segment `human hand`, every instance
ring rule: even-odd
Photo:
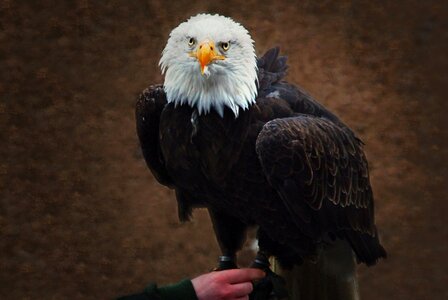
[[[266,276],[264,272],[258,269],[247,268],[245,269],[236,269],[213,272],[199,276],[191,280],[197,296],[199,300],[249,300],[249,295],[253,289],[252,280],[260,279]]]

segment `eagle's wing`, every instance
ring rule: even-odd
[[[338,125],[326,118],[300,114],[295,116],[289,118],[275,119],[265,124],[257,139],[256,150],[262,165],[263,170],[269,182],[276,190],[287,208],[302,230],[314,238],[321,238],[326,234],[341,235],[351,243],[360,260],[369,263],[374,263],[378,258],[386,255],[379,243],[374,222],[373,199],[371,187],[369,182],[368,165],[362,149],[362,143],[347,127]]]
[[[162,85],[153,85],[143,91],[138,98],[136,105],[136,122],[137,132],[141,146],[143,155],[148,166],[156,178],[161,184],[172,187],[173,183],[170,177],[167,173],[164,160],[160,150],[159,141],[159,126],[161,113],[167,102],[165,93]]]
[[[202,206],[188,192],[176,186],[167,171],[165,165],[165,161],[161,151],[159,133],[160,120],[161,114],[167,103],[166,96],[162,85],[153,85],[141,92],[136,104],[136,122],[137,132],[140,142],[142,152],[148,167],[159,182],[164,185],[175,190],[178,204],[178,213],[180,221],[187,221],[191,216],[192,208]]]

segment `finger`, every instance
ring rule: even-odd
[[[251,282],[245,282],[241,283],[234,284],[230,287],[232,287],[232,295],[235,297],[241,297],[249,295],[252,291],[253,290],[253,286]]]
[[[235,300],[249,300],[249,296],[242,296],[244,297],[235,298]]]
[[[221,276],[229,283],[234,284],[232,283],[237,283],[246,282],[262,278],[266,275],[265,274],[262,270],[253,268],[246,268],[242,269],[236,269],[221,271]]]

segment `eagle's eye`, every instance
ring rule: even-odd
[[[195,45],[196,41],[195,39],[191,37],[188,41],[188,44],[191,48],[191,46]]]
[[[230,45],[230,43],[228,42],[222,42],[221,45],[220,45],[223,50],[226,51],[229,49]]]

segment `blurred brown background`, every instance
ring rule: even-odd
[[[151,280],[163,284],[208,271],[214,266],[218,252],[207,213],[198,210],[192,223],[179,225],[173,193],[157,183],[147,169],[141,156],[135,132],[133,107],[137,94],[148,85],[163,81],[157,64],[170,30],[186,18],[199,12],[216,12],[230,16],[248,28],[254,38],[258,54],[277,44],[288,57],[290,66],[288,80],[300,84],[353,128],[365,142],[376,199],[377,222],[390,258],[373,268],[358,267],[362,299],[446,299],[448,278],[447,179],[447,129],[448,12],[446,1],[254,1],[196,2],[189,0],[175,2],[153,1],[0,1],[0,299],[110,299],[119,295],[139,291]]]

